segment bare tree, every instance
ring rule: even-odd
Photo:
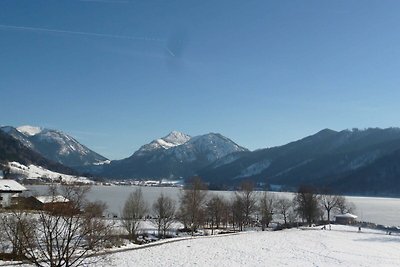
[[[129,195],[124,205],[122,213],[122,223],[124,227],[128,232],[129,235],[132,240],[136,240],[138,230],[140,223],[148,209],[145,200],[144,200],[141,188],[137,188]]]
[[[207,217],[211,225],[211,229],[213,235],[214,232],[214,227],[219,228],[223,217],[224,216],[225,204],[223,198],[217,195],[213,195],[207,202],[206,205]]]
[[[319,197],[315,192],[313,188],[304,186],[301,186],[298,191],[294,199],[294,204],[295,202],[296,209],[300,217],[306,220],[309,225],[309,226],[318,219],[318,217],[320,214]]]
[[[88,259],[89,254],[95,254],[97,248],[101,247],[104,242],[108,238],[107,231],[111,227],[106,224],[97,225],[95,229],[87,225],[93,225],[93,217],[88,215],[84,210],[85,205],[87,204],[86,197],[89,187],[79,186],[63,186],[61,192],[57,190],[52,189],[53,195],[51,196],[54,201],[48,204],[46,208],[35,213],[36,214],[14,212],[12,217],[17,223],[17,230],[18,234],[15,234],[17,241],[25,258],[36,266],[49,266],[53,267],[64,266],[78,266]],[[62,198],[55,196],[56,193],[62,193]],[[90,235],[90,242],[87,241]]]
[[[169,197],[168,196],[164,196],[164,194],[161,194],[158,198],[153,204],[153,210],[155,217],[156,215],[156,219],[155,221],[158,228],[158,234],[164,238],[166,237],[166,233],[167,231],[171,226],[174,221],[175,217],[176,208],[175,201]]]
[[[84,208],[85,214],[89,215],[96,218],[102,217],[107,209],[107,205],[105,202],[101,201],[97,201],[93,202],[90,202],[86,204]]]
[[[94,250],[99,247],[100,243],[103,247],[105,241],[108,241],[107,237],[111,235],[113,225],[107,222],[103,218],[103,214],[107,208],[107,204],[101,201],[97,201],[95,202],[89,203],[84,207],[83,222],[81,233],[85,233],[85,238],[87,245],[89,249]],[[99,240],[99,235],[100,235],[106,238]]]
[[[284,222],[285,225],[287,225],[289,218],[289,216],[293,206],[293,202],[287,198],[283,197],[279,197],[275,203],[275,208],[277,213],[281,215],[282,215]]]
[[[347,201],[347,199],[343,196],[338,196],[337,199],[336,209],[338,210],[340,214],[351,213],[352,213],[355,211],[355,207],[353,203]]]
[[[232,222],[233,228],[235,231],[235,226],[237,226],[239,230],[239,231],[243,231],[243,226],[245,221],[245,217],[244,206],[243,202],[240,197],[239,198],[236,194],[235,197],[232,199],[230,207],[231,207],[232,213]]]
[[[274,200],[276,200],[265,191],[262,195],[260,199],[259,210],[261,217],[261,221],[262,231],[264,231],[269,225],[272,220],[273,213],[274,207]]]
[[[29,214],[20,210],[15,210],[10,213],[4,214],[1,216],[0,223],[0,234],[3,240],[2,240],[1,244],[7,243],[11,244],[11,253],[10,257],[14,259],[24,259],[24,246],[27,242],[26,238],[27,239],[32,239],[33,237],[34,230],[36,226],[35,222]]]
[[[192,233],[198,229],[200,225],[202,225],[204,221],[205,211],[205,207],[207,192],[206,187],[199,177],[194,177],[192,180],[184,190],[181,196],[180,201],[180,216],[182,220],[186,227],[190,225]]]
[[[254,187],[252,182],[248,181],[243,181],[240,187],[240,191],[236,192],[235,196],[237,202],[241,202],[241,204],[236,203],[237,207],[241,207],[241,211],[243,212],[243,225],[250,225],[251,221],[251,214],[257,210],[257,197],[254,191]],[[239,208],[238,211],[240,210]]]
[[[225,229],[228,228],[228,225],[231,219],[231,202],[228,200],[224,198],[221,198],[223,202],[222,205],[223,208],[221,214],[221,223],[222,225]]]
[[[320,196],[321,204],[324,208],[327,214],[327,220],[329,224],[331,221],[330,219],[331,211],[337,208],[339,203],[340,197],[336,195],[328,194],[327,193]]]

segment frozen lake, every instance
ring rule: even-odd
[[[355,214],[359,216],[358,220],[391,226],[400,226],[400,198],[386,198],[364,197],[351,197],[349,196],[345,198],[354,204],[356,208]],[[90,201],[100,200],[106,202],[108,206],[109,213],[119,214],[130,192],[131,192],[138,187],[132,186],[93,186],[88,196]],[[144,196],[150,207],[157,197],[162,193],[174,199],[178,202],[182,189],[171,187],[141,187]],[[45,194],[47,191],[47,186],[39,185],[35,186],[27,186],[31,191],[35,191],[39,194]],[[218,194],[223,196],[228,199],[232,197],[235,192],[227,191],[209,191],[210,194]],[[284,196],[289,198],[293,197],[294,193],[275,192],[271,192],[278,196]]]

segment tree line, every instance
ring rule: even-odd
[[[128,197],[121,212],[120,224],[126,230],[128,239],[137,242],[143,221],[151,212],[152,216],[151,222],[156,226],[159,238],[166,238],[171,236],[171,229],[176,222],[183,226],[183,230],[193,235],[201,229],[209,229],[213,235],[215,230],[226,231],[242,231],[247,228],[258,227],[264,231],[268,228],[276,215],[280,216],[282,227],[288,227],[297,223],[306,223],[310,225],[321,221],[330,222],[332,213],[337,212],[342,213],[351,212],[352,207],[343,196],[332,195],[328,193],[317,194],[315,190],[309,187],[300,187],[292,199],[277,196],[269,192],[256,192],[251,182],[246,181],[241,184],[239,189],[228,199],[219,194],[210,193],[199,177],[194,177],[181,192],[178,203],[170,197],[162,194],[149,207],[140,188],[135,189]],[[54,203],[39,210],[14,209],[0,213],[0,242],[2,249],[11,250],[10,259],[25,260],[37,266],[78,266],[91,261],[102,259],[97,257],[90,257],[107,248],[114,246],[116,235],[114,221],[102,217],[103,213],[107,207],[104,202],[91,202],[87,200],[87,193],[91,190],[89,186],[64,185],[49,188],[49,196],[55,200],[61,195],[68,201]]]
[[[178,206],[172,198],[161,194],[152,205],[151,209],[148,208],[140,188],[131,193],[126,201],[121,215],[123,224],[131,239],[136,240],[141,220],[151,211],[158,230],[159,237],[164,238],[174,222],[178,221],[182,223],[185,230],[193,234],[199,229],[210,229],[212,235],[215,229],[229,229],[233,231],[241,231],[249,227],[260,227],[263,231],[270,226],[275,214],[282,218],[281,226],[286,227],[300,223],[311,225],[319,222],[330,223],[332,212],[343,214],[354,210],[354,206],[347,202],[344,196],[334,195],[325,190],[321,195],[312,187],[301,186],[292,199],[284,197],[278,197],[274,194],[266,191],[262,192],[255,192],[253,182],[246,181],[241,184],[239,190],[235,192],[232,198],[227,199],[220,195],[209,193],[206,186],[199,177],[195,177],[187,185],[180,196]]]

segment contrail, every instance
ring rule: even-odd
[[[175,57],[175,54],[167,47],[165,47],[165,50],[173,57]]]
[[[138,41],[159,42],[160,43],[165,42],[165,40],[156,38],[142,37],[136,37],[125,35],[116,35],[112,34],[96,33],[90,32],[74,31],[66,30],[52,29],[44,28],[32,27],[20,26],[8,25],[0,24],[0,28],[7,29],[21,30],[30,31],[42,32],[53,33],[59,33],[75,35],[89,36],[105,38],[109,38],[120,39]],[[170,53],[173,55],[171,51]]]

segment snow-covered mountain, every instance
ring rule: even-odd
[[[139,150],[134,153],[137,155],[144,155],[148,153],[150,153],[157,150],[166,150],[183,144],[190,140],[192,138],[188,135],[177,131],[172,131],[172,132],[167,135],[167,136],[154,140],[150,143],[142,146]]]
[[[248,150],[238,145],[231,140],[219,134],[213,133],[192,137],[186,134],[174,131],[164,137],[155,140],[150,143],[143,146],[130,157],[119,161],[112,161],[110,165],[104,166],[102,174],[111,177],[124,178],[165,177],[169,178],[186,177],[193,175],[200,169],[229,154]]]
[[[106,161],[107,159],[86,147],[70,136],[60,131],[31,126],[23,126],[15,128],[10,126],[0,127],[0,129],[4,132],[10,135],[22,143],[29,148],[37,152],[47,159],[54,161],[73,168],[79,166],[90,165]]]
[[[188,162],[192,162],[200,159],[207,161],[209,165],[216,160],[221,158],[229,154],[236,152],[246,151],[248,150],[238,145],[228,138],[216,133],[210,133],[208,134],[202,135],[191,138],[189,141],[166,152],[166,154],[172,156],[181,162],[187,161]]]
[[[63,173],[73,175],[77,173],[70,168],[63,165],[57,162],[52,161],[46,158],[23,143],[9,134],[8,134],[0,130],[0,171],[2,170],[7,172],[10,162],[17,162],[22,165],[28,166],[31,165],[40,166],[48,170],[59,173]]]

